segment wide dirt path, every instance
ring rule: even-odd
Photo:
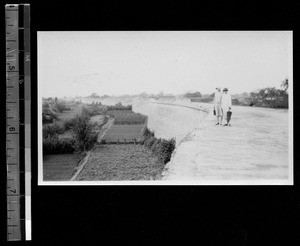
[[[257,180],[268,179],[281,180],[288,179],[289,170],[288,167],[288,110],[281,110],[234,106],[231,123],[232,127],[215,126],[216,120],[211,111],[202,125],[191,133],[187,135],[175,151],[171,161],[167,164],[166,169],[163,174],[163,179],[170,180],[186,180],[190,181],[195,180],[201,181],[214,180],[222,181],[223,180]]]

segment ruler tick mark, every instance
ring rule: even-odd
[[[5,8],[6,12],[6,74],[6,109],[7,113],[6,118],[6,138],[7,144],[6,149],[7,181],[7,204],[9,209],[7,213],[7,241],[18,240],[25,238],[25,228],[22,227],[26,217],[24,206],[27,212],[27,203],[25,204],[25,191],[22,190],[23,178],[26,182],[25,171],[27,165],[23,155],[25,146],[23,142],[28,135],[23,129],[25,124],[24,119],[27,115],[26,108],[24,105],[25,96],[24,91],[30,90],[30,84],[27,83],[30,81],[30,44],[29,39],[30,35],[29,4],[7,4]],[[13,137],[16,137],[17,141],[15,143]],[[16,110],[17,116],[13,117],[15,112]],[[25,98],[31,102],[30,98]],[[14,131],[20,129],[20,132]],[[26,84],[24,80],[26,76]],[[20,110],[18,109],[20,103]],[[9,135],[11,134],[18,134],[16,135]],[[16,209],[11,209],[15,207],[16,205]],[[29,122],[30,125],[30,117]]]

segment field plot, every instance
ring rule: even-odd
[[[43,159],[43,180],[46,181],[67,181],[71,179],[74,169],[79,161],[81,157],[81,154],[61,154],[59,155],[45,155]]]
[[[145,124],[147,121],[147,116],[143,115],[139,113],[136,113],[131,110],[108,110],[107,113],[109,115],[116,118],[115,119],[114,124],[117,125],[134,125]]]
[[[125,145],[121,144],[117,145],[100,145],[93,151],[86,165],[80,174],[78,175],[77,180],[97,181],[98,180],[141,180],[160,179],[164,166],[152,152],[143,145],[139,145],[129,144]]]
[[[125,138],[127,140],[132,139],[136,139],[136,141],[140,141],[140,139],[142,135],[142,129],[146,126],[144,125],[112,125],[110,129],[107,131],[102,139],[106,141],[107,142],[113,141],[114,142],[119,140],[120,141],[124,141]]]

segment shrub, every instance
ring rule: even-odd
[[[152,137],[149,137],[145,140],[144,145],[149,148],[151,148],[155,142],[156,140],[156,138],[151,136]]]
[[[67,103],[63,102],[57,102],[54,107],[55,111],[60,112],[66,111],[70,110],[70,107],[65,104]]]
[[[97,141],[98,137],[98,133],[94,132],[88,137],[88,138],[85,145],[85,149],[88,150],[89,150],[94,147],[94,145]]]
[[[154,132],[149,129],[148,127],[144,127],[142,131],[142,135],[146,137],[151,136],[155,137],[154,136]]]
[[[65,132],[65,128],[57,124],[53,124],[55,125],[47,125],[43,127],[43,138],[53,137],[59,134],[61,134]]]
[[[91,113],[90,110],[89,110],[85,107],[83,107],[81,117],[84,118],[89,119],[91,117]]]
[[[234,98],[232,100],[232,105],[241,105],[241,104],[238,99]]]
[[[53,118],[51,116],[43,114],[42,117],[42,124],[54,123],[53,122]]]
[[[105,115],[104,119],[103,120],[103,125],[107,123],[109,118],[109,117]]]
[[[147,148],[151,149],[154,154],[165,164],[170,161],[173,150],[174,151],[176,144],[176,142],[174,138],[167,140],[159,138],[154,137],[154,132],[150,131],[146,126],[143,130],[142,140],[142,144],[146,146]]]
[[[111,105],[107,106],[107,110],[132,110],[132,105],[123,106],[120,102],[114,105],[115,106]]]
[[[169,162],[171,158],[172,152],[174,151],[175,147],[175,139],[172,138],[171,140],[167,140],[163,139],[160,144],[159,155],[159,157],[165,164]]]
[[[58,139],[58,137],[56,136],[54,137],[47,138],[43,140],[43,153],[44,155],[55,154],[69,154],[73,153],[76,149],[76,143],[74,139]]]
[[[151,136],[154,137],[154,132],[150,130],[149,129],[148,127],[144,127],[142,131],[141,143],[144,144],[147,139]]]
[[[161,144],[159,143],[161,143],[161,139],[157,139],[156,137],[154,144],[151,146],[151,149],[155,155],[156,154],[158,156],[159,156]]]
[[[88,110],[90,116],[92,116],[102,114],[106,114],[107,110],[107,106],[103,106],[99,101],[99,103],[97,102],[93,102],[87,110]]]
[[[65,130],[69,130],[73,129],[77,122],[78,121],[77,118],[73,118],[64,122],[64,126]]]
[[[48,102],[44,102],[42,105],[43,108],[49,108],[49,103]]]
[[[85,151],[85,150],[90,148],[97,140],[97,133],[95,132],[93,132],[93,125],[88,122],[89,121],[87,118],[81,117],[77,117],[75,127],[74,125],[73,130],[78,148],[79,149]]]

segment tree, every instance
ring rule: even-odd
[[[285,90],[276,89],[275,87],[266,87],[268,88],[263,88],[256,91],[250,93],[250,106],[254,105],[257,106],[261,107],[280,108],[288,108],[288,95]]]
[[[74,127],[73,130],[79,149],[85,151],[92,139],[93,138],[94,138],[92,130],[93,130],[93,126],[89,123],[88,124],[88,119],[83,117],[78,117],[77,119],[76,117],[76,122]]]
[[[288,83],[288,79],[284,79],[286,80],[282,81],[281,86],[284,90],[285,91],[287,91],[289,84]]]
[[[44,102],[42,106],[44,108],[49,108],[49,103],[48,102]]]

